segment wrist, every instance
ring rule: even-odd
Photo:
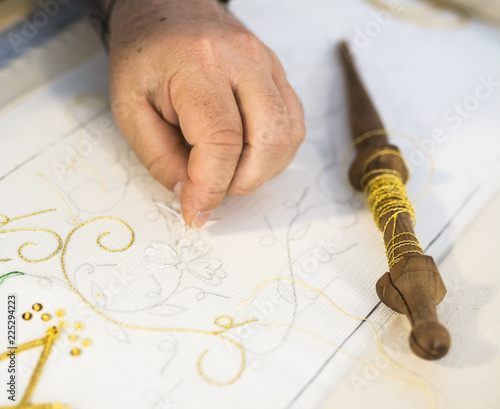
[[[131,30],[136,26],[141,24],[140,19],[157,17],[161,21],[167,20],[167,16],[158,16],[168,10],[169,16],[175,18],[175,14],[182,16],[188,14],[192,15],[195,10],[202,14],[208,14],[211,10],[220,13],[221,7],[223,10],[230,0],[184,0],[180,2],[176,0],[149,0],[140,2],[133,0],[92,0],[92,12],[89,18],[99,33],[104,46],[109,53],[110,47],[110,38],[111,32],[116,30],[121,31],[123,25]]]

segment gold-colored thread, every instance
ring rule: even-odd
[[[399,214],[406,213],[411,217],[413,225],[415,222],[415,212],[411,201],[408,199],[405,186],[400,177],[395,174],[387,172],[384,172],[368,181],[364,189],[364,192],[367,203],[377,225],[382,232],[384,238],[389,228],[392,228],[391,239],[385,243],[389,269],[400,261],[408,254],[423,254],[423,250],[415,234],[411,232],[403,232],[396,235],[397,219]],[[387,219],[383,227],[381,225],[382,221],[387,215],[391,215]],[[409,247],[409,249],[404,251],[399,251],[399,249]],[[384,154],[382,150],[378,153]]]
[[[354,139],[353,143],[356,145],[371,137],[375,136],[379,136],[388,135],[388,131],[385,129],[375,129],[377,130],[372,130],[365,133],[361,135]]]
[[[62,246],[62,239],[58,234],[53,231],[47,229],[41,228],[19,228],[17,229],[12,229],[4,230],[0,231],[0,235],[1,234],[12,232],[29,231],[39,231],[49,233],[55,237],[58,241],[58,247],[53,253],[46,257],[41,259],[28,259],[22,254],[22,250],[27,246],[32,246],[30,245],[36,246],[36,244],[31,242],[22,244],[18,249],[18,254],[21,259],[29,263],[33,263],[40,262],[48,260],[57,254],[61,250]],[[2,261],[11,260],[9,259],[3,259]]]
[[[362,176],[360,184],[364,191],[365,199],[377,225],[381,231],[384,239],[389,227],[392,222],[392,233],[391,238],[386,244],[386,254],[390,268],[400,261],[408,254],[423,254],[423,250],[415,234],[410,232],[403,232],[396,235],[397,218],[399,214],[406,213],[411,217],[413,226],[415,222],[415,212],[412,204],[408,197],[401,173],[393,169],[375,169],[368,171],[368,167],[375,159],[387,155],[393,155],[404,161],[404,157],[397,150],[383,149],[374,153],[367,158],[362,167]],[[387,131],[382,128],[364,133],[353,141],[355,145],[371,137],[379,135],[387,135]],[[381,225],[383,218],[390,214],[383,227]],[[410,248],[404,251],[397,251],[405,246]]]
[[[62,193],[41,173],[37,173],[37,174],[49,187],[52,190],[59,196],[64,203],[68,209],[71,215],[73,223],[74,221],[75,223],[78,219],[76,218],[74,213],[68,201]]]
[[[55,342],[60,336],[60,331],[56,327],[52,327],[47,330],[47,334],[44,340],[44,346],[42,352],[34,370],[32,376],[24,394],[20,402],[20,406],[24,405],[29,404],[35,388],[38,383],[40,377],[44,366],[47,360],[53,346]]]
[[[355,138],[343,157],[343,169],[347,169],[347,156],[354,149],[356,145],[374,136],[387,135],[391,134],[402,138],[408,140],[420,149],[424,154],[429,162],[430,168],[430,174],[426,183],[426,184],[413,201],[413,203],[416,203],[427,193],[434,178],[435,170],[434,161],[430,152],[418,139],[414,138],[409,135],[399,131],[383,129],[378,129],[369,131]],[[407,164],[406,158],[402,157],[406,164]],[[347,175],[346,171],[343,175]],[[346,184],[349,184],[348,179]]]
[[[97,244],[106,251],[125,251],[133,244],[135,235],[131,227],[126,223],[118,218],[110,217],[97,217],[86,221],[73,228],[68,235],[63,247],[61,255],[61,265],[64,277],[70,288],[85,304],[97,314],[112,324],[128,329],[137,330],[142,330],[156,332],[172,332],[191,333],[217,337],[233,345],[239,350],[241,357],[241,365],[237,374],[231,379],[227,381],[218,381],[211,378],[206,375],[203,370],[203,360],[209,350],[207,348],[200,356],[197,363],[198,374],[207,382],[219,386],[230,385],[237,381],[241,376],[245,369],[246,363],[246,357],[243,345],[224,335],[230,329],[248,324],[257,321],[257,319],[248,320],[234,325],[233,319],[228,316],[221,316],[216,318],[214,322],[216,326],[223,328],[217,331],[201,330],[186,328],[164,327],[151,327],[129,324],[117,320],[109,316],[87,300],[72,283],[66,271],[65,256],[70,241],[75,232],[84,226],[90,223],[101,220],[114,220],[124,225],[131,232],[131,240],[129,244],[123,248],[119,249],[111,249],[100,244],[100,238],[109,233],[101,234],[97,240]],[[221,320],[227,320],[226,324]]]
[[[366,172],[369,165],[376,159],[382,156],[392,155],[398,157],[404,161],[404,159],[400,152],[394,150],[388,149],[384,149],[379,151],[378,151],[373,154],[369,157],[367,159],[363,165],[362,171],[363,177]],[[398,176],[400,173],[392,169],[386,169],[390,172],[387,173],[396,172]],[[380,169],[377,171],[381,171]]]
[[[19,406],[21,405],[12,406],[0,407],[0,409],[52,409],[70,409],[69,407],[61,405],[62,404],[56,403],[54,404],[34,404]]]
[[[341,166],[344,171],[342,172],[346,185],[350,185],[347,169],[348,167],[347,163],[350,155],[355,148],[356,145],[371,137],[381,135],[387,135],[392,134],[408,140],[418,147],[424,154],[429,162],[430,168],[430,174],[424,187],[418,194],[413,201],[413,204],[419,202],[429,189],[434,178],[435,170],[434,162],[431,154],[425,146],[416,139],[402,132],[393,130],[377,129],[365,133],[354,139],[344,152],[342,156]]]
[[[90,165],[72,163],[66,168],[66,172],[72,168],[81,167],[88,168],[92,170],[97,174],[101,187],[103,193],[107,191],[106,190],[104,180],[102,176],[98,170],[94,167]]]
[[[406,382],[414,385],[420,388],[421,390],[429,392],[430,396],[425,395],[426,402],[430,408],[437,409],[437,393],[434,387],[418,374],[395,361],[390,355],[388,355],[383,346],[381,338],[374,324],[369,318],[356,316],[348,313],[342,309],[332,300],[320,290],[291,278],[285,277],[280,277],[276,278],[271,278],[260,283],[250,296],[237,304],[235,305],[239,306],[247,302],[255,296],[261,287],[270,282],[284,280],[293,282],[303,287],[313,291],[320,295],[342,314],[350,318],[367,322],[373,330],[376,337],[378,350],[388,361],[398,368],[414,377],[418,381],[414,382],[407,380],[403,380]],[[286,325],[319,338],[324,338],[319,335],[307,330],[287,324]],[[335,346],[336,349],[343,350],[340,346]],[[368,361],[367,366],[374,367]],[[273,326],[273,322],[267,324]],[[352,355],[346,351],[342,352]],[[326,341],[334,346],[330,341]],[[382,372],[378,367],[377,370]],[[356,358],[362,361],[360,358]]]
[[[374,169],[367,172],[364,172],[362,177],[360,181],[360,186],[364,187],[366,183],[367,179],[374,175],[384,173],[389,173],[399,177],[399,178],[403,179],[401,173],[396,170],[388,169]]]
[[[53,409],[55,404],[33,405],[30,404],[32,396],[37,385],[45,364],[50,354],[52,348],[55,342],[60,337],[60,332],[56,327],[52,327],[47,330],[47,334],[43,337],[17,346],[16,353],[20,353],[27,350],[43,345],[43,349],[31,377],[28,385],[18,405],[12,407],[25,409],[30,408],[43,408],[45,407]],[[8,353],[11,351],[7,351],[0,355],[0,361],[8,359]],[[1,409],[5,409],[9,407],[3,407]]]
[[[0,227],[2,227],[7,224],[14,221],[33,216],[50,212],[56,211],[58,209],[47,209],[49,210],[44,210],[20,216],[14,218],[10,218],[6,215],[0,214],[0,218],[4,218],[4,220],[0,222]]]
[[[56,211],[56,209],[49,209],[45,210],[36,212],[25,215],[19,216],[14,218],[10,218],[6,215],[0,214],[0,218],[2,218],[5,220],[0,221],[0,228],[14,221],[45,213],[49,212]],[[25,246],[32,245],[37,245],[34,243],[25,243],[18,249],[18,253],[21,259],[30,262],[35,262],[44,261],[50,258],[57,253],[53,254],[46,259],[38,260],[31,260],[25,259],[22,255],[22,250]],[[9,230],[0,231],[0,234],[17,231],[29,230],[27,229],[11,229]],[[0,259],[0,262],[7,262],[13,260],[10,258],[6,258],[4,259]],[[59,237],[53,232],[48,230],[42,229],[37,229],[39,230],[51,233]]]

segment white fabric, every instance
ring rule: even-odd
[[[342,38],[354,40],[370,23],[377,22],[372,9],[361,2],[288,0],[236,2],[235,13],[279,55],[305,107],[308,135],[294,162],[284,173],[247,197],[227,197],[202,231],[188,230],[173,212],[180,210],[174,196],[152,180],[117,130],[101,101],[107,97],[105,56],[99,56],[40,91],[1,116],[0,212],[11,218],[51,208],[57,211],[13,221],[1,229],[44,227],[66,239],[76,225],[103,215],[121,219],[135,231],[135,243],[124,252],[106,252],[95,243],[101,233],[112,232],[101,239],[103,244],[116,249],[128,245],[131,233],[117,220],[98,220],[78,229],[70,239],[64,259],[70,280],[86,299],[115,320],[133,325],[219,331],[213,320],[220,316],[231,316],[236,324],[256,317],[259,322],[228,330],[227,337],[243,345],[246,361],[241,377],[229,386],[214,386],[198,374],[197,359],[209,348],[202,365],[208,377],[222,382],[233,379],[241,367],[241,355],[233,344],[216,337],[196,333],[140,331],[117,326],[92,313],[72,291],[63,276],[60,253],[45,262],[27,263],[19,258],[17,248],[28,241],[38,244],[21,249],[26,258],[44,258],[57,248],[56,240],[45,232],[15,232],[0,234],[1,257],[13,259],[0,265],[2,274],[19,269],[26,275],[9,278],[0,287],[2,305],[8,293],[18,293],[18,316],[40,301],[48,312],[64,307],[69,322],[81,321],[87,325],[82,335],[94,341],[79,358],[70,356],[66,329],[43,373],[32,402],[61,402],[74,408],[306,408],[318,406],[353,362],[347,355],[333,354],[336,349],[309,334],[281,325],[263,325],[273,321],[298,326],[340,345],[355,355],[375,340],[370,328],[338,311],[312,291],[286,281],[267,283],[247,305],[236,306],[265,280],[287,276],[321,290],[349,314],[365,317],[378,303],[373,284],[387,270],[383,243],[362,198],[345,183],[344,157],[350,142],[342,73],[333,47]],[[442,115],[474,94],[483,81],[499,81],[498,33],[473,23],[457,31],[442,31],[408,25],[393,18],[356,56],[360,71],[388,127],[418,139],[430,150],[436,173],[428,190],[424,189],[432,168],[420,149],[407,138],[393,137],[414,168],[408,191],[414,199],[424,190],[424,196],[416,203],[418,236],[429,254],[439,258],[453,240],[450,235],[440,247],[429,246],[450,224],[458,226],[464,204],[476,196],[486,179],[497,170],[500,147],[498,136],[500,99],[497,84],[456,130]],[[19,344],[41,336],[48,324],[36,317],[29,322],[18,319]],[[37,350],[20,354],[17,363],[25,369],[18,394],[25,388]],[[380,328],[395,314],[382,305],[372,317]],[[63,172],[78,150],[82,165]],[[446,134],[439,143],[432,140],[434,130],[442,127]],[[52,186],[66,198],[77,220],[73,221],[68,208]],[[477,212],[482,203],[478,201],[468,215]],[[2,370],[0,379],[3,384],[7,370]],[[1,393],[0,405],[9,404]],[[123,285],[114,291],[118,279]]]

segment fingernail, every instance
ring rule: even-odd
[[[192,227],[200,228],[206,223],[210,216],[210,212],[198,212],[191,224]]]
[[[182,191],[185,183],[184,181],[179,181],[174,185],[173,190],[178,199],[180,200],[181,198]]]

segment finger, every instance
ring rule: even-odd
[[[253,191],[266,181],[280,173],[288,164],[294,155],[291,146],[290,123],[287,106],[271,77],[269,72],[259,71],[238,82],[235,92],[242,116],[244,127],[244,148],[234,177],[227,193],[234,195],[243,195]]]
[[[128,111],[126,116],[122,115],[119,125],[137,155],[153,177],[163,185],[180,197],[180,193],[187,178],[187,169],[189,150],[179,129],[166,122],[145,99],[132,110]]]
[[[210,79],[199,75],[195,78],[191,77],[187,80],[181,81],[179,85],[171,84],[170,92],[173,106],[178,116],[181,129],[185,138],[193,147],[190,153],[188,164],[188,178],[184,186],[181,203],[184,218],[188,224],[200,227],[205,223],[211,212],[219,205],[226,193],[235,171],[241,153],[243,140],[243,131],[240,114],[230,84],[222,78],[218,78],[214,75]]]
[[[283,70],[281,68],[280,72],[273,75],[274,81],[286,105],[290,124],[291,145],[293,149],[293,154],[295,154],[305,137],[306,132],[303,108],[295,91],[287,80]]]

